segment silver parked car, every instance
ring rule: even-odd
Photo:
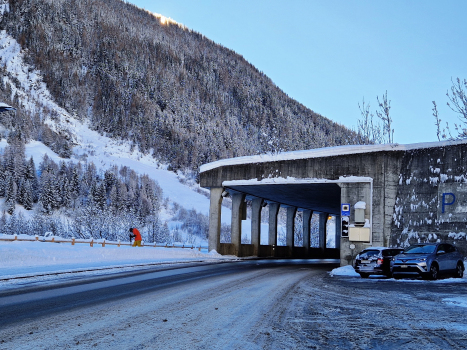
[[[391,278],[391,261],[393,257],[403,252],[402,248],[374,247],[369,247],[360,252],[356,257],[354,267],[356,272],[359,273],[362,278],[367,278],[371,275],[384,275]]]
[[[440,274],[454,274],[455,277],[462,278],[464,270],[464,257],[460,254],[455,246],[445,243],[423,243],[413,245],[405,249],[403,253],[393,257],[392,272],[394,278],[421,276],[421,277],[434,280],[438,278]]]

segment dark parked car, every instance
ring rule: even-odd
[[[359,273],[362,278],[367,278],[371,275],[385,275],[389,277],[391,276],[391,266],[390,266],[392,258],[398,254],[402,253],[403,249],[399,248],[377,247],[370,247],[362,251],[356,256],[355,265],[354,267],[356,272]]]
[[[458,252],[456,247],[450,244],[444,243],[425,243],[413,245],[404,250],[404,253],[395,257],[393,262],[392,273],[395,278],[420,276],[434,280],[438,278],[440,274],[454,274],[455,277],[462,278],[464,270],[464,257]]]

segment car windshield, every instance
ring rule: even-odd
[[[435,251],[436,247],[435,245],[417,245],[415,246],[411,246],[404,251],[405,254],[415,254],[432,253]]]

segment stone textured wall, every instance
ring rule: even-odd
[[[404,154],[398,183],[392,224],[390,245],[395,246],[405,246],[418,242],[431,242],[444,241],[455,244],[462,253],[467,256],[467,243],[466,239],[467,225],[467,207],[466,203],[467,198],[464,194],[467,190],[467,145],[461,144],[459,145],[408,151]],[[456,202],[451,205],[445,205],[443,214],[443,193],[453,193],[456,197]],[[444,202],[451,203],[454,198],[450,195],[445,195]]]

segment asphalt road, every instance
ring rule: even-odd
[[[198,266],[158,271],[137,271],[120,275],[105,276],[66,281],[56,285],[27,287],[0,293],[0,349],[251,349],[467,349],[467,322],[465,316],[466,308],[448,301],[466,297],[467,280],[425,281],[404,281],[333,277],[327,273],[333,266],[291,261],[245,261],[240,262]]]

